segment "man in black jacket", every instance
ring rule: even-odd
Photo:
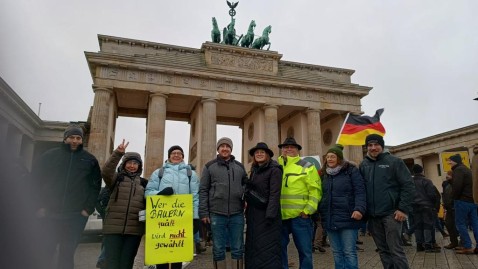
[[[414,175],[413,177],[415,185],[415,197],[413,203],[413,224],[415,228],[415,233],[417,248],[417,252],[423,251],[428,252],[440,252],[440,249],[433,249],[433,237],[432,235],[435,231],[434,226],[436,218],[437,218],[436,205],[440,200],[439,193],[432,181],[424,176],[422,166],[418,164],[414,164],[412,168]]]
[[[366,137],[365,144],[367,148],[367,155],[360,165],[360,171],[365,181],[367,198],[367,213],[369,228],[379,252],[383,267],[387,269],[398,268],[409,268],[408,262],[401,243],[401,238],[402,224],[407,218],[407,214],[411,211],[411,206],[414,196],[415,188],[409,171],[404,162],[400,159],[384,152],[384,142],[383,137],[377,134],[371,134]]]
[[[475,239],[478,240],[478,217],[477,210],[478,206],[474,203],[473,194],[473,183],[471,170],[462,163],[462,159],[460,154],[455,154],[448,159],[448,163],[451,167],[453,180],[452,187],[452,195],[454,202],[456,227],[460,235],[460,239],[463,244],[463,248],[456,251],[457,254],[473,254],[474,250],[467,228],[468,223],[471,223]]]
[[[39,251],[43,252],[47,268],[55,268],[48,265],[51,261],[55,265],[53,259],[57,245],[59,245],[57,268],[74,269],[74,254],[89,216],[94,212],[95,205],[101,186],[101,173],[97,159],[82,148],[83,138],[83,128],[75,125],[67,128],[64,134],[64,139],[61,146],[47,151],[36,161],[32,170],[33,183],[35,187],[38,224],[46,238],[40,242]]]

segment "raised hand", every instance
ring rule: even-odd
[[[118,152],[125,153],[126,149],[129,144],[129,142],[126,142],[126,145],[125,143],[125,139],[123,139],[121,144],[118,145],[117,150]]]

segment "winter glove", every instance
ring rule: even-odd
[[[198,219],[193,219],[193,234],[194,234],[199,231],[200,224],[200,220]]]
[[[159,195],[173,195],[174,193],[174,189],[173,191],[172,187],[167,187],[165,188],[156,194]]]

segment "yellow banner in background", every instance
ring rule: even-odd
[[[146,223],[145,246],[145,264],[149,265],[189,261],[193,260],[193,247],[194,243],[193,224],[193,203],[191,194],[186,194],[182,195],[172,195],[168,196],[158,195],[146,197]]]
[[[440,159],[443,170],[445,173],[451,170],[451,166],[449,165],[447,161],[449,158],[450,157],[456,154],[460,154],[462,161],[463,164],[469,168],[470,168],[469,155],[467,151],[456,151],[452,152],[442,152],[440,155]]]

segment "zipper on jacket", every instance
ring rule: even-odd
[[[72,164],[73,157],[74,151],[70,152],[70,159],[67,172],[65,188],[64,188],[62,200],[61,204],[62,206],[60,212],[64,212],[65,206],[66,193],[68,188],[70,177],[71,168]]]
[[[128,217],[131,201],[133,188],[135,188],[135,184],[134,179],[131,179],[130,177],[131,183],[131,184],[129,196],[128,202],[126,210],[125,220],[124,223],[122,235],[123,234],[125,233]],[[119,192],[119,187],[117,191]]]
[[[227,162],[226,165],[228,177],[228,182],[229,180],[228,189],[228,217],[230,214],[230,208],[231,196],[230,198],[231,192],[231,180],[229,164]]]
[[[376,162],[373,163],[372,176],[373,174],[372,181],[372,191],[373,189],[372,198],[373,212],[373,216],[377,215],[376,214],[375,199],[375,170]]]

